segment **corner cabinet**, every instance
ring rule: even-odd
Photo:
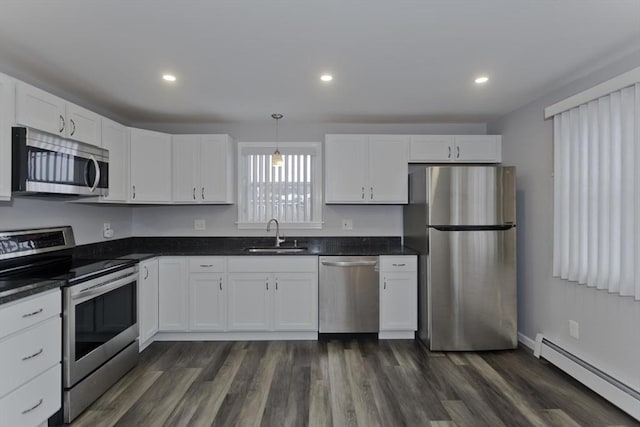
[[[22,82],[16,82],[16,123],[22,125],[35,128],[52,134],[98,146],[101,144],[101,116],[86,109],[35,87]]]
[[[172,158],[173,162],[172,179],[172,187],[173,201],[178,203],[217,204],[230,204],[234,202],[233,150],[231,137],[227,135],[172,135]]]
[[[140,350],[145,348],[153,337],[158,332],[159,326],[159,264],[158,259],[151,259],[140,263],[139,268],[138,294],[139,332],[139,340]]]
[[[502,135],[410,135],[409,152],[409,162],[416,163],[500,163],[502,159],[501,153],[502,145]]]
[[[158,203],[171,202],[171,158],[172,152],[171,135],[163,133],[139,129],[130,128],[130,173],[129,200],[134,203]]]
[[[13,126],[15,117],[15,97],[14,80],[8,76],[0,74],[0,201],[8,201],[11,197],[11,165],[12,143],[11,127]]]
[[[396,135],[335,135],[326,135],[325,146],[325,203],[346,204],[407,204],[408,147],[410,136]]]
[[[417,328],[417,256],[380,256],[380,328],[379,337],[383,339],[391,339],[396,338],[413,339]]]

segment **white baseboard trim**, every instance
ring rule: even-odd
[[[533,351],[535,350],[535,348],[536,344],[534,340],[523,334],[519,332],[518,335],[518,341],[523,345]]]
[[[377,334],[379,339],[386,339],[390,340],[397,339],[415,339],[415,331],[381,331]]]
[[[233,332],[159,332],[154,336],[153,340],[158,341],[255,341],[278,340],[318,340],[318,333],[314,331],[304,331],[286,332],[278,331],[256,332],[246,332],[237,331]]]
[[[577,380],[636,419],[640,421],[640,391],[632,389],[621,381],[612,377],[599,369],[595,366],[561,348],[561,347],[547,339],[541,334],[537,334],[535,344],[534,356],[545,359]]]

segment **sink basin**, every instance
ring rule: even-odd
[[[305,252],[307,251],[307,247],[253,247],[245,250],[251,253],[262,253],[283,254],[289,254]]]

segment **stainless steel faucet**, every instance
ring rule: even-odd
[[[277,219],[273,218],[268,221],[266,231],[268,232],[270,231],[271,223],[275,222],[276,226],[275,243],[275,247],[280,247],[281,242],[282,243],[286,241],[284,237],[280,238],[279,227],[279,223]]]

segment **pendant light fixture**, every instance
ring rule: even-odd
[[[279,139],[278,130],[278,121],[283,118],[283,114],[272,114],[271,116],[276,122],[276,148],[275,152],[271,155],[271,164],[275,167],[279,167],[283,165],[283,157],[278,148]]]

